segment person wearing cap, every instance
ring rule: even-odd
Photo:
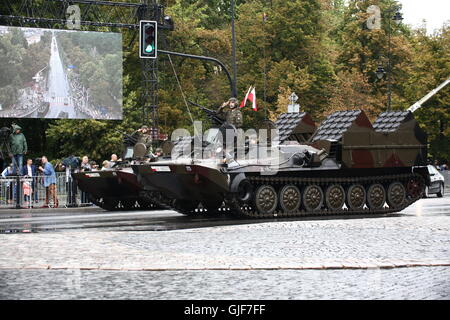
[[[152,135],[151,135],[149,127],[145,126],[144,124],[141,128],[133,133],[132,136],[136,141],[136,144],[141,144],[145,145],[147,152],[147,154],[151,153],[152,139]]]
[[[223,103],[219,108],[217,111],[217,115],[221,118],[227,123],[234,126],[235,128],[239,128],[242,127],[243,123],[243,119],[242,114],[238,107],[239,103],[237,99],[233,97],[228,100],[228,101]]]
[[[10,155],[13,159],[13,169],[15,174],[20,175],[22,171],[24,155],[28,152],[27,142],[25,137],[23,133],[21,132],[22,128],[14,123],[12,126],[12,132],[9,137],[9,144],[11,155]]]

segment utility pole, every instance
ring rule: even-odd
[[[232,38],[232,58],[233,78],[233,97],[237,98],[237,75],[236,54],[236,48],[235,27],[235,0],[231,0],[231,18]]]

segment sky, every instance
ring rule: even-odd
[[[446,20],[450,26],[450,0],[398,0],[402,4],[402,8],[401,12],[404,18],[403,22],[410,25],[415,28],[423,26],[422,20],[425,19],[426,21],[427,33],[431,34],[434,30],[442,27]]]

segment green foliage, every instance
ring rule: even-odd
[[[0,38],[0,75],[5,75],[0,78],[0,103],[4,110],[10,109],[17,101],[20,95],[19,88],[29,87],[29,83],[35,81],[31,78],[38,72],[47,66],[50,55],[49,44],[50,38],[44,34],[40,42],[28,45],[23,33],[20,29],[11,27],[8,33]]]
[[[369,15],[366,11],[369,5],[378,5],[383,13],[400,2],[392,0],[296,0],[290,1],[236,0],[236,22],[238,73],[238,98],[242,99],[249,86],[255,84],[260,112],[253,112],[250,107],[243,108],[245,128],[261,126],[266,115],[273,119],[281,112],[286,112],[287,97],[293,92],[298,93],[300,106],[318,121],[333,111],[349,109],[364,109],[372,119],[387,108],[387,78],[377,80],[375,71],[380,63],[387,70],[389,24],[390,14],[383,14],[381,30],[369,30],[365,23]],[[29,132],[37,132],[30,145],[31,150],[46,151],[51,157],[60,158],[73,154],[80,156],[86,154],[98,161],[109,157],[111,153],[120,153],[122,132],[131,132],[143,123],[143,95],[141,67],[137,41],[125,51],[122,59],[109,52],[108,41],[95,41],[93,36],[86,44],[68,53],[64,58],[76,65],[87,55],[95,55],[96,61],[80,70],[81,81],[98,93],[99,99],[105,87],[121,89],[122,84],[113,81],[123,61],[124,79],[123,83],[124,121],[66,120],[21,120],[19,124],[29,126]],[[411,30],[408,26],[391,24],[392,108],[404,110],[422,97],[450,75],[450,33],[448,26],[433,35],[428,35],[422,30]],[[158,85],[159,121],[161,131],[169,134],[176,128],[192,128],[190,113],[195,120],[206,120],[205,115],[194,107],[184,103],[182,92],[187,99],[210,108],[216,108],[230,96],[230,89],[224,72],[209,62],[161,55],[158,59],[159,79]],[[215,57],[221,60],[231,72],[231,51],[230,0],[167,0],[165,12],[175,21],[175,30],[160,38],[160,45],[168,50]],[[449,160],[450,116],[450,95],[448,86],[416,112],[416,117],[429,135],[431,156]],[[1,50],[24,42],[19,34],[13,41],[7,37],[0,38],[0,70],[15,77],[0,80],[0,96],[7,104],[17,98],[8,86],[25,81],[29,75],[23,70],[12,70],[11,61],[16,61],[33,71],[32,64],[38,60],[37,67],[45,55],[28,56],[18,46],[15,55],[6,57]],[[130,43],[133,33],[123,31],[123,45]],[[74,33],[70,38],[57,40],[82,44]],[[268,17],[264,22],[263,13]],[[181,83],[179,88],[176,75]]]

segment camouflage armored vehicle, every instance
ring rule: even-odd
[[[83,191],[87,193],[91,202],[100,207],[108,211],[119,210],[146,210],[155,209],[158,207],[146,199],[141,198],[139,194],[142,188],[130,166],[111,170],[99,171],[82,172],[71,174],[77,182],[78,187]]]
[[[125,135],[124,140],[124,152],[123,157],[126,161],[118,162],[109,170],[83,172],[73,173],[72,176],[79,188],[81,190],[87,193],[91,202],[100,207],[108,211],[119,210],[150,210],[159,208],[155,203],[146,198],[141,197],[140,193],[142,189],[142,185],[138,181],[136,176],[130,166],[131,162],[134,157],[142,158],[146,153],[146,146],[136,141],[132,135]]]
[[[305,113],[283,113],[275,123],[278,130],[279,142],[256,147],[258,157],[254,159],[237,159],[222,154],[204,159],[196,159],[190,156],[147,164],[136,164],[131,166],[143,187],[142,195],[185,214],[224,212],[243,217],[262,218],[296,216],[312,214],[383,213],[400,211],[420,199],[429,180],[426,168],[427,142],[426,134],[421,130],[410,111],[384,112],[373,125],[362,110],[336,112],[331,115],[317,128],[309,115]],[[219,144],[217,151],[222,150]]]

